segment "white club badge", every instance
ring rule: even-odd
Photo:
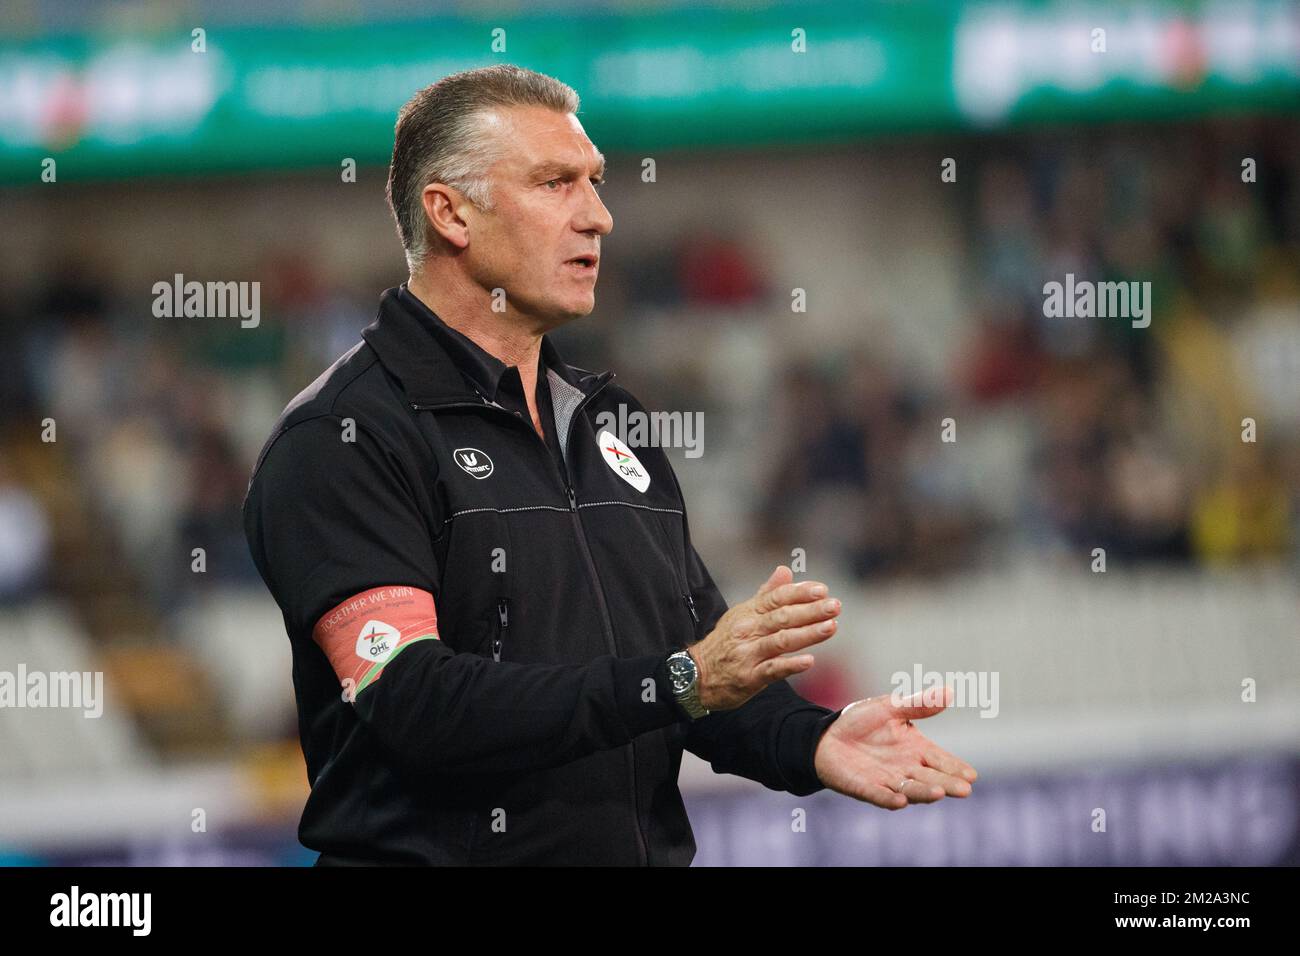
[[[640,492],[644,493],[651,483],[648,472],[628,446],[606,429],[598,434],[598,442],[601,455],[612,470]]]
[[[370,661],[386,661],[395,649],[400,640],[400,632],[394,627],[382,621],[370,620],[360,630],[356,644],[356,653],[358,657]]]

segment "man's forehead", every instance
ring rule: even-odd
[[[552,169],[558,172],[575,168],[603,173],[606,163],[605,157],[589,139],[576,116],[544,108],[516,108],[510,110],[507,135],[512,141],[512,148],[508,156],[512,164],[533,174]]]

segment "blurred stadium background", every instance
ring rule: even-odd
[[[0,708],[0,861],[11,863],[311,863],[295,831],[306,788],[282,620],[247,556],[239,509],[254,457],[278,411],[370,323],[381,291],[406,277],[382,193],[396,110],[414,90],[456,69],[506,60],[556,75],[579,90],[584,126],[612,163],[604,197],[614,217],[593,315],[556,336],[571,363],[613,370],[650,408],[704,413],[704,455],[674,454],[697,546],[728,597],[740,600],[795,550],[846,600],[841,632],[797,687],[828,707],[889,690],[896,671],[996,672],[996,713],[959,707],[924,729],[982,771],[975,798],[891,814],[829,794],[799,799],[720,775],[687,754],[682,780],[704,864],[1297,864],[1300,850],[1300,8],[1283,2],[842,3],[689,6],[672,3],[457,4],[348,0],[290,3],[6,2],[0,15],[0,314],[8,370],[0,382],[0,671],[103,671],[103,717],[68,709]],[[1153,321],[1045,318],[1042,285],[1065,277],[1152,282]],[[154,318],[152,285],[185,279],[261,282],[261,321]],[[792,807],[809,807],[808,833],[791,833]],[[793,289],[807,290],[807,312],[791,311]],[[1107,832],[1092,832],[1094,807],[1107,810]],[[806,30],[807,53],[790,51],[794,29]],[[941,181],[943,159],[956,159],[956,182]]]

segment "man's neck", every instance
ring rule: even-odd
[[[490,299],[478,285],[466,289],[458,288],[454,279],[443,285],[422,274],[410,277],[407,283],[408,290],[449,326],[469,338],[486,351],[509,366],[518,365],[522,374],[526,368],[535,372],[540,350],[542,331],[531,328],[524,318],[509,308],[504,312],[493,311]]]
[[[445,286],[425,273],[408,278],[407,289],[450,327],[464,335],[485,351],[508,366],[517,366],[534,429],[544,436],[535,393],[542,335],[542,331],[531,328],[508,308],[506,312],[496,312],[490,306],[490,300],[479,286],[472,284],[466,286],[449,276]]]

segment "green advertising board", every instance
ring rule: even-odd
[[[441,18],[367,25],[198,27],[178,22],[147,34],[111,32],[0,41],[0,181],[37,182],[46,160],[56,161],[59,180],[333,165],[348,157],[362,164],[387,162],[396,111],[415,90],[457,70],[507,61],[555,75],[579,90],[583,123],[604,152],[847,141],[898,131],[997,127],[1040,120],[1187,116],[1231,110],[1294,111],[1300,99],[1300,16],[1294,3],[1249,1],[1237,4],[844,3],[652,12]]]

